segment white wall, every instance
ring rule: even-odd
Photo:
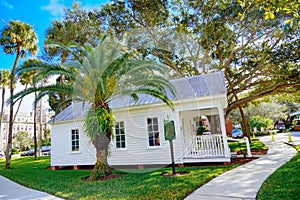
[[[79,165],[91,165],[95,164],[95,150],[88,137],[83,134],[82,127],[83,122],[68,122],[70,123],[56,124],[52,125],[51,140],[51,166],[58,166]],[[80,152],[72,152],[71,139],[71,129],[79,129],[80,137]]]
[[[181,138],[179,128],[177,121],[177,115],[174,111],[173,114],[169,109],[163,110],[160,108],[150,108],[152,109],[145,110],[145,109],[127,112],[118,113],[116,116],[116,121],[125,121],[125,130],[127,138],[126,144],[127,148],[125,149],[116,149],[114,144],[111,148],[112,152],[109,161],[111,165],[127,165],[150,164],[168,164],[171,162],[170,155],[170,150],[169,141],[164,140],[164,132],[163,123],[169,113],[169,115],[171,120],[175,120],[175,126],[177,137],[174,141],[174,148],[175,160],[180,163],[182,162],[181,142],[180,139]],[[147,118],[158,118],[159,124],[160,142],[160,146],[153,147],[149,147],[148,142],[147,122]]]
[[[185,128],[191,126],[190,121],[186,120],[185,114],[179,116],[179,113],[184,113],[182,111],[190,110],[197,115],[196,111],[192,111],[193,110],[208,108],[218,103],[222,98],[212,100],[212,97],[201,101],[192,101],[177,103],[175,107],[177,111],[173,113],[167,106],[159,106],[155,105],[131,107],[122,109],[114,110],[116,121],[124,121],[125,125],[126,141],[126,149],[116,149],[114,139],[110,148],[109,163],[111,165],[131,165],[154,164],[171,164],[169,140],[168,142],[164,138],[163,120],[169,115],[171,120],[175,120],[176,139],[173,141],[174,145],[174,153],[175,163],[183,163],[183,142],[182,137],[185,137],[189,135],[182,135],[183,129],[181,125],[183,119]],[[72,122],[67,122],[51,124],[52,126],[52,147],[51,166],[84,165],[93,165],[96,161],[95,156],[96,152],[88,137],[82,132],[82,122]],[[160,138],[160,146],[156,147],[149,147],[148,143],[147,118],[153,118],[157,117],[159,122]],[[79,129],[80,137],[80,152],[72,153],[71,148],[71,129]],[[189,131],[189,128],[184,131]]]
[[[182,163],[182,159],[181,144],[178,124],[176,121],[177,117],[176,113],[172,112],[168,109],[164,111],[160,108],[144,110],[144,109],[137,111],[124,111],[119,113],[115,113],[116,117],[116,121],[124,121],[125,125],[126,141],[126,149],[117,149],[115,146],[115,139],[112,139],[109,156],[109,165],[130,165],[153,164],[170,164],[171,160],[170,157],[169,142],[164,139],[163,120],[167,118],[167,114],[170,114],[170,119],[175,120],[175,126],[177,137],[174,141],[175,160],[179,163]],[[95,162],[95,149],[87,136],[82,132],[82,122],[67,122],[69,123],[53,124],[52,127],[52,145],[51,166],[83,165],[93,165]],[[147,120],[150,116],[152,118],[157,117],[159,122],[160,146],[154,147],[149,147],[148,143]],[[80,152],[72,152],[71,147],[71,129],[79,129],[80,137]]]

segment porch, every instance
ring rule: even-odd
[[[230,162],[230,151],[227,142],[225,123],[224,115],[222,106],[218,105],[214,105],[211,101],[206,107],[199,107],[199,109],[191,110],[184,110],[179,113],[181,123],[182,139],[182,159],[184,163],[211,162]]]
[[[215,134],[213,135],[209,135],[193,136],[188,138],[184,138],[184,150],[185,148],[184,154],[184,158],[210,158],[225,157],[225,150],[223,142],[223,139],[221,134]]]
[[[222,134],[208,134],[210,135],[205,135],[195,136],[183,138],[184,143],[183,162],[186,163],[210,162],[230,162],[230,156],[225,152],[229,152],[229,149],[226,150],[226,146],[224,145],[223,138]]]

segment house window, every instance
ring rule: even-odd
[[[158,125],[158,118],[149,118],[147,119],[148,129],[148,138],[149,146],[160,146],[159,130]]]
[[[79,150],[79,131],[78,129],[74,129],[71,131],[72,137],[72,152],[80,151]]]
[[[115,129],[116,143],[116,147],[119,148],[126,148],[125,137],[125,133],[124,122],[122,121],[120,122],[116,122]]]

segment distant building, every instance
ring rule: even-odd
[[[33,112],[18,112],[17,117],[16,115],[15,121],[13,127],[13,136],[17,133],[21,131],[25,131],[29,133],[32,139],[33,139],[34,135],[34,116]],[[8,138],[9,128],[9,111],[8,109],[4,110],[4,111],[1,128],[0,133],[0,151],[3,150],[3,152],[6,148]],[[46,122],[50,120],[54,113],[53,112],[49,112],[47,109],[43,109],[42,122],[42,138],[45,129],[51,129],[51,126]],[[40,133],[39,124],[40,126],[39,119],[40,121],[39,112],[39,106],[37,109],[37,123],[36,127],[37,133],[37,137],[38,137]],[[13,140],[13,147],[17,147],[17,143]]]

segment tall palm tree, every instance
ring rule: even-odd
[[[15,72],[20,58],[25,58],[28,51],[32,55],[36,55],[38,50],[37,43],[37,36],[32,26],[26,23],[19,21],[10,21],[10,23],[6,25],[1,33],[0,44],[3,48],[4,53],[8,54],[12,54],[16,53],[15,60],[11,71],[10,80],[10,97],[14,96],[14,89],[13,85],[15,81]],[[12,139],[13,117],[14,112],[13,109],[13,102],[11,98],[10,102],[9,121],[9,128],[8,141],[6,151],[6,168],[9,169],[10,167],[11,156],[12,144]]]
[[[137,100],[140,94],[147,94],[155,97],[166,103],[169,107],[173,109],[173,104],[166,94],[167,90],[171,92],[175,96],[175,90],[173,85],[166,79],[167,67],[160,65],[150,61],[137,61],[130,53],[126,53],[126,47],[120,43],[112,40],[112,38],[104,37],[100,39],[100,45],[95,48],[83,47],[75,44],[71,45],[76,48],[76,54],[80,50],[81,56],[77,58],[76,66],[80,73],[73,73],[75,81],[72,87],[68,87],[57,84],[37,88],[40,92],[40,97],[52,91],[58,90],[66,92],[73,95],[73,101],[77,101],[88,102],[90,106],[84,121],[84,131],[90,138],[96,149],[96,158],[97,160],[90,176],[90,180],[94,180],[102,176],[109,176],[112,172],[107,161],[108,150],[112,135],[112,131],[114,124],[114,119],[112,111],[109,104],[113,99],[121,98],[128,95]],[[72,74],[63,67],[59,66],[54,66],[52,71],[58,70],[57,72],[70,75]],[[16,100],[29,93],[35,91],[33,87],[25,91],[21,92],[15,96]]]
[[[1,103],[0,120],[0,132],[2,129],[2,123],[4,108],[5,100],[5,96],[6,88],[9,84],[9,80],[10,72],[9,70],[1,70],[0,73],[0,83],[2,90]]]

